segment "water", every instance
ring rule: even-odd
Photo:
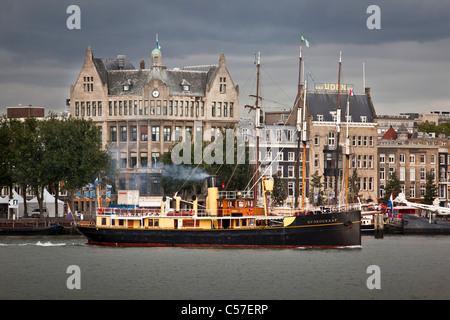
[[[388,235],[380,240],[368,235],[362,237],[362,248],[320,249],[238,249],[190,248],[124,248],[89,246],[83,236],[11,237],[0,237],[0,299],[184,299],[206,300],[227,299],[275,300],[306,299],[450,299],[450,236],[416,236]],[[81,289],[69,290],[65,282],[72,275],[66,271],[71,264],[80,267]],[[366,282],[371,275],[366,269],[371,265],[379,265],[381,289],[368,289]]]

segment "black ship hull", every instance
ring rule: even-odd
[[[9,235],[7,236],[14,235],[20,236],[27,235],[49,235],[62,234],[63,230],[63,227],[59,225],[51,225],[53,226],[41,227],[18,226],[10,227],[0,227],[0,235]]]
[[[450,234],[450,222],[436,219],[430,219],[426,217],[421,217],[411,214],[402,214],[403,233],[406,234]]]
[[[229,247],[335,247],[361,246],[360,211],[346,212],[296,216],[293,222],[287,226],[269,226],[261,228],[215,229],[197,229],[117,228],[94,226],[78,226],[79,231],[86,236],[89,244],[117,246],[206,246]]]

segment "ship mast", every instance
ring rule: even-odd
[[[259,147],[260,125],[260,111],[259,102],[260,68],[260,52],[258,52],[257,57],[257,82],[256,93],[255,116],[256,117],[255,122],[256,146],[256,161],[255,165],[254,184],[254,201],[253,206],[256,207],[257,205],[258,182],[259,178]]]
[[[298,208],[299,202],[298,204],[299,190],[299,181],[300,159],[300,153],[301,133],[302,111],[300,107],[301,89],[301,82],[302,60],[302,41],[300,41],[299,67],[298,90],[296,102],[297,112],[297,121],[296,125],[297,133],[297,145],[296,164],[296,168],[295,197],[294,208]],[[303,207],[303,202],[302,205]]]
[[[338,84],[337,102],[336,123],[337,134],[336,141],[336,159],[335,182],[335,198],[336,204],[339,204],[338,185],[339,185],[338,180],[339,182],[339,169],[340,147],[340,138],[341,120],[340,97],[340,89],[341,69],[342,53],[340,50],[339,61]]]
[[[350,118],[349,109],[349,99],[350,101],[351,90],[348,94],[347,102],[346,119],[346,141],[345,148],[346,166],[345,187],[345,209],[347,212],[348,198],[348,190],[349,170],[349,156],[350,152],[349,148],[350,144],[349,133],[349,116]]]

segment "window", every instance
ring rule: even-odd
[[[160,141],[160,127],[154,126],[152,126],[152,141]]]
[[[127,140],[127,127],[125,126],[121,126],[120,129],[120,141],[122,142],[126,142]]]
[[[212,107],[211,105],[212,110],[211,108],[212,112],[212,117],[215,117],[216,112],[215,111],[215,102],[212,102]]]
[[[288,161],[295,161],[295,153],[293,152],[288,152]]]
[[[314,166],[315,168],[319,168],[319,155],[320,154],[316,153],[314,155]]]
[[[75,102],[75,115],[78,116],[79,116],[80,112],[79,107],[79,102]]]
[[[424,198],[425,192],[425,184],[421,184],[420,187],[420,197],[423,198]]]
[[[294,142],[294,131],[292,130],[286,130],[287,136],[287,141],[290,142]]]
[[[420,157],[420,164],[425,164],[425,154],[421,154]]]
[[[84,92],[92,92],[93,90],[93,77],[87,76],[88,77],[83,77]]]
[[[190,86],[189,82],[187,82],[184,78],[181,83],[182,89],[182,90],[186,92],[186,91],[190,91]]]
[[[277,167],[277,171],[278,173],[280,178],[283,178],[283,166],[279,166]]]
[[[399,157],[399,162],[401,163],[405,163],[405,154],[400,154]]]
[[[141,135],[141,141],[148,141],[148,126],[144,125],[146,126],[142,126],[140,127]]]
[[[409,159],[410,157],[410,164],[415,164],[415,155],[413,154],[411,155],[410,155]]]
[[[379,168],[380,178],[380,180],[385,180],[385,168]]]
[[[294,166],[289,166],[288,169],[288,176],[289,178],[293,178],[294,176]]]
[[[405,176],[406,172],[405,174],[406,170],[405,167],[400,167],[400,181],[405,181]]]
[[[278,152],[277,155],[277,161],[284,161],[283,156],[283,152]]]
[[[373,140],[373,136],[369,136],[369,146],[372,147],[374,146]]]
[[[368,167],[371,169],[372,169],[374,168],[373,163],[373,155],[369,155],[369,163]]]
[[[231,102],[229,104],[229,113],[230,117],[233,117],[233,108],[234,104],[235,103]]]
[[[335,132],[331,131],[330,133],[329,131],[328,140],[328,145],[334,145],[335,143]]]
[[[289,197],[293,197],[294,196],[295,184],[294,182],[288,182],[288,195]]]
[[[426,171],[424,167],[421,167],[420,170],[420,180],[425,180],[426,176]]]
[[[415,185],[413,184],[411,185],[410,186],[410,198],[414,198],[416,197],[415,194]]]
[[[409,177],[410,181],[415,181],[415,168],[410,168]]]
[[[367,121],[367,116],[361,116],[361,122],[366,123]]]
[[[319,135],[316,134],[314,137],[314,145],[319,145]]]
[[[317,115],[317,121],[323,121],[324,120],[323,115]]]
[[[110,138],[112,142],[117,142],[117,127],[115,126],[111,126],[110,131]]]
[[[219,92],[222,93],[226,93],[226,77],[220,77],[219,82],[220,80],[219,85]]]
[[[141,152],[140,163],[140,167],[143,168],[147,168],[148,164],[148,153],[146,152]]]
[[[137,127],[135,126],[131,126],[130,129],[130,141],[134,141],[133,142],[137,141]]]
[[[395,155],[393,154],[389,154],[389,163],[395,163]]]
[[[277,129],[276,132],[276,138],[277,140],[275,141],[280,142],[282,141],[282,131],[281,129]]]
[[[171,128],[169,127],[164,127],[164,128],[163,131],[164,129],[163,135],[164,133],[164,141],[171,141]]]
[[[431,164],[435,164],[435,156],[436,155],[432,154],[430,156],[430,162]]]

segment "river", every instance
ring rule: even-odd
[[[450,236],[419,236],[385,235],[383,239],[376,239],[372,236],[362,236],[362,248],[320,249],[235,249],[166,247],[162,248],[137,248],[103,247],[87,245],[84,236],[0,237],[0,299],[84,299],[112,299],[229,300],[268,300],[333,299],[450,299]],[[80,288],[69,289],[68,281],[70,277]],[[378,284],[378,288],[369,288],[368,282]],[[74,272],[70,266],[75,266],[78,271]]]

